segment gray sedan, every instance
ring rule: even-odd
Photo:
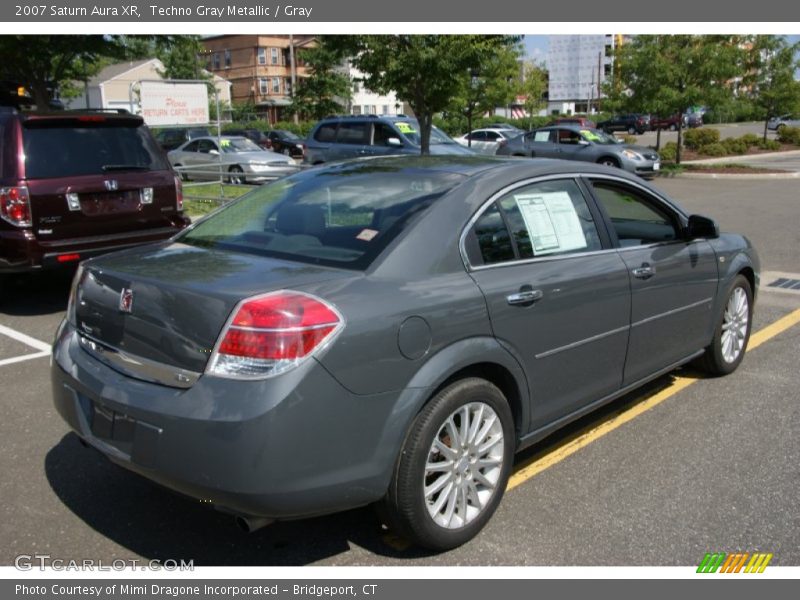
[[[184,180],[194,179],[199,180],[216,180],[222,177],[231,183],[262,182],[298,172],[299,168],[290,157],[262,149],[250,139],[242,136],[223,136],[218,139],[214,137],[204,137],[194,138],[168,153],[169,161]]]
[[[75,434],[119,465],[234,516],[250,532],[272,521],[317,515],[378,503],[390,528],[423,546],[443,551],[466,542],[484,527],[503,496],[516,453],[560,427],[693,359],[714,375],[732,373],[742,362],[750,333],[759,272],[758,256],[744,236],[720,233],[712,219],[688,214],[658,190],[619,169],[550,160],[407,156],[366,159],[311,169],[252,191],[166,242],[85,261],[75,277],[66,316],[56,335],[51,372],[55,407]]]
[[[497,155],[555,158],[591,162],[624,169],[643,177],[652,177],[660,168],[660,156],[650,148],[621,143],[613,136],[596,129],[582,128],[578,126],[565,125],[547,127],[534,130],[510,140],[498,149]]]

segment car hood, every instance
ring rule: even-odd
[[[222,329],[235,306],[245,298],[280,289],[297,289],[331,279],[356,277],[355,272],[238,253],[193,247],[179,243],[164,243],[111,254],[85,263],[75,302],[75,323],[79,332],[96,341],[131,355],[196,372],[203,371]],[[120,302],[123,290],[130,290],[132,302],[130,313],[120,309]]]
[[[430,155],[474,155],[475,153],[470,149],[457,143],[439,143],[430,145]]]

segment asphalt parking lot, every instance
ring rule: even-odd
[[[236,530],[232,519],[196,502],[176,496],[116,466],[79,444],[51,406],[48,360],[41,344],[49,344],[66,307],[69,273],[18,278],[6,284],[0,302],[0,429],[3,442],[0,469],[5,479],[0,490],[0,564],[9,565],[18,554],[44,553],[60,559],[192,559],[198,565],[696,565],[707,551],[771,551],[774,565],[800,565],[800,415],[797,372],[800,365],[800,324],[763,334],[736,373],[723,379],[705,379],[688,369],[676,372],[582,420],[520,455],[512,485],[492,522],[473,542],[440,556],[423,553],[381,530],[368,507],[329,517],[275,524],[249,535]],[[692,211],[712,216],[727,230],[745,232],[759,249],[765,273],[800,273],[800,203],[793,180],[757,181],[666,179],[655,182]],[[800,293],[769,290],[765,276],[756,307],[754,332],[798,316]]]

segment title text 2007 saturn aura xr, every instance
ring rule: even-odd
[[[487,523],[503,495],[515,452],[568,422],[631,389],[696,358],[713,374],[728,374],[740,364],[749,336],[759,268],[756,252],[742,235],[721,234],[711,219],[689,215],[662,194],[629,174],[595,165],[546,160],[525,161],[472,157],[384,157],[315,168],[257,189],[168,241],[91,260],[77,273],[66,318],[56,337],[52,375],[55,406],[77,435],[115,462],[166,486],[213,504],[254,528],[272,519],[298,518],[381,502],[390,525],[416,543],[435,549],[450,549],[472,538]]]

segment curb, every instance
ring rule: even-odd
[[[745,160],[749,161],[753,160],[758,161],[763,159],[768,160],[772,158],[789,157],[793,157],[800,156],[800,150],[789,150],[791,151],[763,153],[747,155],[728,156],[715,158],[690,160],[691,161],[682,161],[682,164],[716,164],[735,163],[738,161]]]
[[[751,174],[733,173],[729,174],[711,173],[686,173],[676,174],[664,177],[659,176],[657,179],[662,178],[692,179],[714,179],[737,180],[783,180],[796,179],[800,178],[800,172],[787,172],[785,173],[769,173]]]

